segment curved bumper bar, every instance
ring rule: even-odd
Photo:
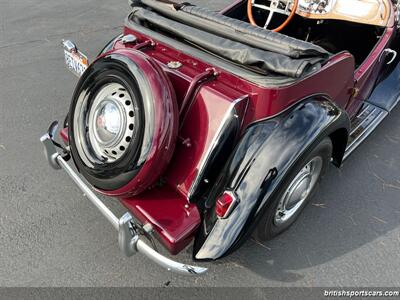
[[[62,154],[58,152],[55,146],[50,133],[47,133],[39,140],[43,143],[45,151],[45,155],[50,165],[55,169],[63,169],[81,190],[84,194],[98,209],[102,213],[118,232],[118,241],[119,247],[124,254],[129,257],[138,252],[142,253],[154,262],[170,271],[186,275],[199,275],[204,274],[207,270],[207,268],[193,266],[176,262],[160,254],[142,240],[136,230],[137,227],[131,214],[127,212],[121,218],[117,218],[114,214],[96,195],[92,190],[69,165]]]

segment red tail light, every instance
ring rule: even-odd
[[[238,202],[236,197],[235,194],[229,191],[225,191],[217,200],[215,210],[216,213],[219,218],[227,218],[231,213],[236,206]]]

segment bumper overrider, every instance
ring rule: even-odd
[[[64,170],[80,189],[84,194],[113,226],[118,231],[118,243],[119,247],[124,254],[129,257],[139,252],[143,254],[156,263],[170,271],[187,275],[199,275],[206,272],[207,268],[188,265],[174,261],[162,255],[155,250],[143,241],[136,228],[140,227],[129,212],[125,213],[120,219],[100,200],[89,186],[83,181],[75,170],[69,166],[68,162],[70,155],[68,149],[64,149],[56,142],[52,139],[57,128],[57,122],[54,122],[50,127],[48,132],[41,137],[40,140],[44,147],[44,152],[50,166],[54,169],[60,169]],[[63,150],[58,152],[57,148],[61,148]]]

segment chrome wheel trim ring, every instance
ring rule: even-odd
[[[96,164],[112,163],[119,159],[125,154],[130,143],[134,139],[136,124],[136,115],[138,110],[132,98],[124,86],[115,82],[103,85],[99,90],[90,104],[88,95],[83,92],[79,97],[78,102],[75,108],[74,118],[75,138],[78,153],[82,160],[87,166],[92,167]],[[105,141],[100,138],[98,130],[98,119],[100,111],[107,105],[110,105],[116,108],[118,112],[120,124],[116,136],[109,141]]]
[[[323,163],[322,157],[316,156],[309,161],[299,172],[290,183],[280,199],[275,212],[274,223],[277,227],[284,226],[298,211],[306,200],[317,183],[322,171]]]

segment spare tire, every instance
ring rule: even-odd
[[[125,196],[138,194],[153,184],[165,169],[172,156],[177,135],[178,121],[177,105],[174,91],[170,80],[161,68],[149,57],[142,52],[131,50],[117,50],[98,59],[87,69],[80,79],[74,93],[69,112],[69,138],[72,157],[79,172],[96,188],[102,193],[113,196]]]

